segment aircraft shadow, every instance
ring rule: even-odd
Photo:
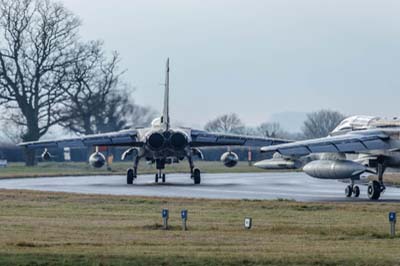
[[[129,188],[142,187],[140,188],[150,187],[148,188],[155,187],[196,187],[200,188],[227,187],[233,187],[242,186],[242,184],[229,183],[211,184],[204,184],[198,185],[187,183],[173,183],[168,182],[164,183],[142,183],[130,185],[124,184],[106,184],[108,183],[100,184],[93,184],[89,186],[104,187],[112,187]]]

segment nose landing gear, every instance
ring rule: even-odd
[[[158,183],[160,178],[163,184],[164,183],[166,182],[166,175],[164,172],[163,174],[161,170],[159,170],[159,173],[155,175],[155,183]]]

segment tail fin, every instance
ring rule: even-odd
[[[163,114],[161,119],[161,123],[165,130],[169,130],[170,126],[169,107],[169,74],[170,70],[169,65],[169,58],[167,59],[166,68],[166,75],[165,88],[164,101],[164,105]]]

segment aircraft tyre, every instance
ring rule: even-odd
[[[162,174],[162,183],[165,183],[166,181],[166,174],[164,174],[166,173]]]
[[[357,198],[360,196],[360,190],[359,186],[354,186],[353,189],[353,195],[356,199]]]
[[[369,181],[368,188],[368,196],[370,200],[378,200],[380,198],[381,192],[381,186],[379,182],[375,180],[370,182]]]
[[[157,173],[155,176],[155,183],[158,183],[159,179],[159,177]]]
[[[133,183],[133,181],[135,177],[134,178],[134,173],[133,169],[128,169],[127,172],[127,183],[128,185],[132,185]]]
[[[196,168],[195,170],[194,168],[193,174],[194,184],[196,184],[196,185],[201,183],[201,174],[200,170]]]
[[[351,197],[353,192],[353,189],[351,185],[348,185],[345,190],[345,193],[346,197]]]

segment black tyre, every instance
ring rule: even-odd
[[[134,173],[133,169],[128,169],[127,172],[127,184],[129,185],[133,184],[134,177]]]
[[[378,200],[380,198],[381,190],[381,186],[379,182],[375,180],[373,181],[371,181],[368,186],[368,196],[370,200]]]
[[[166,175],[164,174],[162,174],[162,183],[165,183],[166,181]]]
[[[352,186],[348,185],[345,190],[345,193],[346,197],[351,197],[353,192],[353,190]]]
[[[155,176],[155,183],[158,183],[159,179],[159,177],[157,173]]]
[[[354,186],[353,189],[353,196],[357,198],[360,196],[360,188],[358,186]]]
[[[194,184],[196,184],[196,185],[201,183],[201,173],[199,169],[195,169],[193,173]]]

